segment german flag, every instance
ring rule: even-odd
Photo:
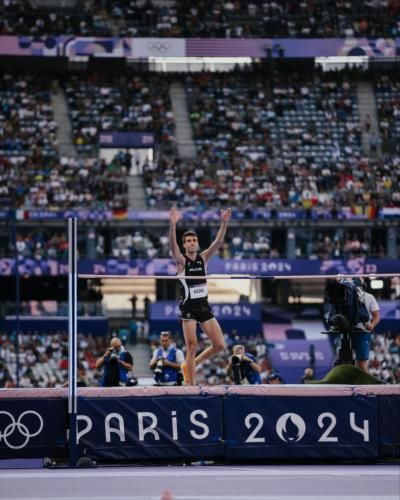
[[[119,209],[114,209],[113,212],[113,219],[119,220],[123,220],[128,218],[128,209],[126,208],[121,208]]]

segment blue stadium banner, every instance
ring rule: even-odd
[[[228,303],[212,304],[212,309],[215,316],[218,320],[231,319],[261,321],[261,305],[253,303],[244,302],[236,304]],[[159,301],[151,305],[150,314],[150,319],[163,320],[167,320],[172,318],[176,319],[179,318],[179,308],[176,301]]]
[[[370,259],[358,258],[347,260],[270,259],[258,259],[254,258],[241,260],[213,258],[208,265],[208,274],[245,274],[269,277],[274,276],[302,275],[306,274],[321,275],[353,274],[364,273],[397,273],[400,267],[400,259]],[[78,272],[88,274],[150,275],[176,275],[176,265],[172,259],[164,258],[148,260],[142,259],[119,260],[112,258],[91,260],[87,259],[80,259],[78,263]],[[47,260],[26,258],[18,260],[18,267],[20,275],[30,276],[51,275],[66,275],[68,271],[67,260]],[[16,265],[15,259],[3,258],[0,262],[0,276],[15,275]]]
[[[327,337],[321,335],[322,339],[284,339],[277,341],[270,341],[271,345],[269,349],[269,358],[275,370],[280,373],[286,383],[300,383],[305,367],[309,366],[311,362],[310,349],[312,347],[314,354],[314,372],[317,380],[322,379],[327,373],[331,367],[333,356],[332,349]]]
[[[206,396],[198,397],[170,397],[134,398],[80,398],[78,402],[78,431],[77,435],[79,447],[88,457],[99,459],[179,459],[186,458],[193,459],[222,457],[223,453],[222,434],[222,397]]]
[[[378,456],[377,421],[377,397],[318,397],[300,398],[291,396],[283,397],[249,397],[231,396],[224,399],[224,414],[225,452],[226,458],[236,460],[252,459],[321,458],[373,458]]]
[[[245,302],[240,302],[236,304],[228,303],[211,304],[212,309],[215,316],[220,323],[224,331],[232,332],[234,329],[237,334],[242,336],[251,335],[256,335],[262,333],[261,310],[261,305]],[[150,335],[157,334],[163,330],[168,330],[175,331],[179,328],[180,314],[179,308],[176,301],[159,301],[150,305]]]
[[[101,148],[152,148],[154,145],[154,134],[151,132],[134,132],[102,131],[99,135],[99,144]]]
[[[1,399],[0,412],[0,459],[19,458],[38,458],[48,456],[61,458],[68,456],[66,431],[67,425],[67,406],[65,399],[16,399]]]

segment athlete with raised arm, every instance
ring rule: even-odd
[[[208,248],[199,253],[198,235],[193,231],[185,232],[182,239],[184,253],[182,253],[176,239],[176,225],[182,216],[174,207],[170,211],[170,224],[169,239],[171,252],[176,264],[177,275],[183,277],[179,280],[181,284],[181,300],[179,305],[181,313],[182,326],[184,334],[186,347],[186,361],[181,365],[186,385],[195,385],[195,367],[224,349],[225,345],[222,331],[218,322],[215,318],[208,302],[207,275],[207,265],[211,257],[215,255],[223,243],[228,223],[231,217],[231,208],[221,211],[221,224],[215,239]],[[197,338],[196,331],[198,322],[212,343],[196,357],[197,345]],[[198,277],[198,279],[185,279],[185,277]]]

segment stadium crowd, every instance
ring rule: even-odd
[[[99,135],[100,131],[131,131],[154,132],[159,145],[173,143],[175,126],[168,93],[169,87],[168,80],[156,75],[151,76],[122,74],[112,77],[95,73],[84,75],[72,75],[64,85],[73,131],[73,139],[78,151],[88,151],[93,154],[97,149]]]
[[[39,161],[46,157],[53,157],[57,155],[57,124],[54,120],[54,113],[52,107],[50,85],[46,78],[37,78],[33,75],[26,73],[17,74],[5,72],[0,75],[0,155],[10,155],[17,156],[30,155],[34,160]]]
[[[49,158],[46,162],[36,160],[30,156],[0,156],[0,207],[8,209],[11,207],[29,209],[63,209],[74,208],[111,209],[126,208],[128,203],[127,194],[127,178],[128,172],[124,160],[124,154],[120,153],[110,162],[100,159],[86,159],[66,157]]]
[[[276,37],[304,38],[311,37],[341,37],[362,36],[394,37],[400,34],[400,8],[397,0],[355,0],[351,2],[323,0],[317,2],[306,0],[300,2],[281,0],[268,1],[264,0],[235,0],[215,0],[211,9],[208,2],[201,0],[194,3],[188,0],[177,0],[170,2],[142,0],[76,0],[69,9],[65,4],[57,8],[52,5],[47,8],[43,6],[32,8],[31,3],[25,0],[1,0],[0,8],[3,18],[0,28],[0,33],[8,35],[12,34],[36,36],[58,35],[105,36],[167,37],[223,37],[227,38]]]
[[[170,258],[168,236],[164,229],[156,228],[150,231],[140,228],[130,228],[110,231],[98,230],[90,235],[96,242],[91,248],[91,253],[85,248],[87,241],[86,230],[78,235],[78,248],[81,256],[87,258],[115,258],[120,260],[139,259]],[[385,242],[376,238],[372,240],[369,232],[360,227],[349,231],[338,230],[332,231],[319,228],[308,231],[304,240],[298,235],[296,243],[296,257],[314,259],[344,259],[360,257],[385,257],[386,251]],[[66,259],[68,255],[68,243],[65,228],[49,228],[45,227],[40,230],[35,229],[17,230],[15,244],[10,234],[4,235],[0,247],[0,256],[9,257],[16,253],[19,258],[40,260],[51,259]],[[218,254],[219,258],[238,259],[259,259],[278,258],[286,255],[285,241],[278,242],[279,238],[263,228],[232,228]]]
[[[68,332],[56,332],[52,334],[46,334],[38,332],[30,332],[19,335],[19,387],[62,387],[67,380],[68,360]],[[96,385],[99,375],[95,369],[96,358],[103,353],[107,344],[104,337],[78,335],[78,378],[81,385],[91,386]],[[0,387],[14,387],[16,380],[16,349],[15,334],[10,335],[2,331],[0,338],[0,362],[3,368],[3,382],[0,378]]]
[[[280,208],[304,208],[323,207],[334,212],[340,207],[348,206],[357,211],[375,216],[381,205],[398,207],[400,196],[397,188],[399,184],[400,160],[395,156],[377,159],[365,157],[361,151],[361,138],[362,124],[357,109],[354,86],[341,76],[318,77],[316,81],[307,80],[293,73],[289,76],[279,75],[269,81],[261,76],[239,73],[223,77],[207,74],[188,76],[185,81],[197,153],[195,161],[185,161],[175,158],[163,158],[144,167],[144,180],[149,208],[167,207],[173,202],[179,206],[200,209],[210,206],[226,206]]]
[[[63,387],[67,380],[68,358],[68,336],[66,332],[56,332],[52,334],[45,334],[37,332],[30,332],[19,335],[19,377],[20,387]],[[227,375],[226,368],[229,362],[230,350],[233,344],[242,343],[246,345],[246,351],[253,354],[262,368],[261,377],[262,383],[269,383],[269,376],[275,371],[268,356],[268,349],[265,340],[260,336],[241,338],[234,334],[230,335],[225,334],[226,350],[211,361],[206,361],[197,371],[197,380],[200,385],[209,385],[232,384],[232,379]],[[383,335],[374,334],[371,345],[370,358],[370,374],[386,383],[393,384],[400,383],[400,334],[392,335],[388,333]],[[78,382],[80,386],[97,386],[101,372],[95,368],[97,358],[103,354],[108,344],[105,337],[78,335]],[[0,336],[0,388],[7,388],[14,387],[16,382],[16,360],[15,333],[11,336],[3,332]],[[198,346],[201,351],[206,345],[204,337],[200,336]],[[179,348],[183,348],[183,340],[180,336],[175,338],[176,344]],[[154,339],[149,343],[153,351],[158,345],[158,340]]]
[[[400,154],[400,83],[398,77],[394,74],[387,73],[379,75],[377,79],[375,88],[377,103],[377,109],[379,120],[379,131],[381,136],[382,148],[386,153]]]
[[[64,209],[74,207],[105,209],[127,208],[127,179],[133,164],[132,154],[122,151],[108,161],[95,158],[100,130],[146,131],[155,132],[158,151],[155,161],[148,161],[143,168],[143,180],[148,207],[154,209],[169,208],[173,202],[179,207],[199,209],[231,205],[242,209],[323,208],[335,215],[339,207],[347,207],[355,213],[363,213],[374,219],[382,206],[398,207],[400,203],[400,160],[398,155],[366,157],[361,150],[361,136],[365,121],[360,119],[354,86],[345,74],[307,77],[292,71],[277,73],[272,78],[256,73],[238,72],[223,77],[205,73],[186,77],[185,83],[197,154],[194,160],[177,158],[175,152],[175,124],[168,92],[169,82],[158,76],[140,76],[130,73],[105,77],[94,73],[70,76],[64,84],[72,126],[73,141],[78,152],[90,158],[62,156],[58,152],[57,125],[55,121],[49,79],[20,74],[5,73],[0,82],[0,207]],[[398,142],[398,84],[387,75],[383,75],[377,85],[378,110],[383,151],[394,151]]]
[[[0,0],[0,12],[1,16],[0,27],[0,35],[20,35],[31,36],[36,38],[54,35],[69,35],[92,36],[106,37],[113,36],[113,27],[105,11],[98,12],[94,7],[93,2],[85,0],[77,0],[71,9],[65,3],[57,8],[53,3],[50,7],[33,5],[27,0]]]

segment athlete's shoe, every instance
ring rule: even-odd
[[[183,380],[184,384],[188,384],[189,380],[188,368],[187,367],[186,361],[184,361],[181,365],[181,369],[183,377]]]

